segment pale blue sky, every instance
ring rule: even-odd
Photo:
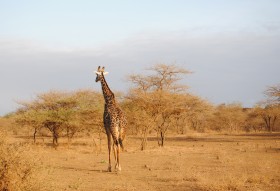
[[[15,100],[30,99],[37,93],[48,91],[52,89],[70,89],[93,88],[99,90],[99,85],[94,83],[92,72],[99,65],[105,65],[110,73],[108,79],[113,90],[126,90],[129,86],[125,81],[125,76],[133,72],[142,72],[147,67],[158,62],[175,63],[195,72],[182,82],[191,86],[190,91],[216,104],[223,103],[240,102],[247,106],[252,106],[263,98],[263,92],[267,86],[280,83],[279,73],[280,69],[280,0],[150,0],[121,0],[117,1],[109,0],[98,1],[90,0],[50,0],[46,1],[34,0],[0,0],[0,83],[1,87],[0,102],[0,115],[12,111],[16,108]]]
[[[143,32],[151,32],[174,31],[191,30],[195,28],[214,31],[220,31],[225,32],[243,30],[261,32],[265,26],[270,27],[275,25],[279,26],[279,19],[280,1],[276,0],[213,0],[209,1],[205,0],[143,0],[139,1],[133,0],[108,1],[108,0],[99,1],[89,0],[52,0],[44,1],[36,0],[30,1],[0,0],[0,17],[1,29],[0,34],[8,38],[24,38],[48,44],[57,43],[69,46],[93,46],[120,40],[125,39],[130,36]]]

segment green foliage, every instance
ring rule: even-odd
[[[56,145],[58,142],[58,137],[63,136],[67,136],[69,140],[78,132],[90,127],[90,126],[100,124],[95,122],[99,122],[102,115],[102,106],[101,95],[95,92],[87,90],[80,90],[82,91],[70,92],[63,92],[53,91],[38,95],[33,101],[29,102],[22,102],[20,103],[22,107],[18,110],[15,117],[17,123],[21,125],[30,127],[34,129],[34,142],[36,134],[40,129],[45,128],[51,132],[53,136],[53,143]]]

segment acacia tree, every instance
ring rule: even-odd
[[[245,124],[246,117],[246,113],[244,113],[242,106],[239,104],[231,104],[225,105],[227,104],[222,104],[218,106],[217,106],[213,115],[211,127],[214,130],[221,131],[225,131],[232,132],[242,130]]]
[[[265,125],[267,131],[272,132],[275,130],[274,128],[276,121],[280,115],[280,111],[279,107],[273,106],[267,106],[264,108],[258,107],[257,106],[256,111],[258,114],[262,119]]]
[[[34,128],[33,138],[35,142],[36,138],[36,134],[39,130],[43,128],[48,129],[52,134],[54,147],[58,144],[58,138],[62,136],[67,136],[69,143],[75,133],[85,130],[89,132],[98,132],[100,140],[101,141],[102,124],[101,121],[102,117],[103,101],[101,94],[88,90],[78,90],[80,91],[68,92],[63,92],[53,91],[38,95],[33,101],[20,103],[21,107],[17,112],[16,118],[16,122],[24,126],[28,126]]]
[[[77,113],[79,121],[80,127],[82,126],[82,130],[86,131],[86,134],[91,136],[92,139],[95,146],[98,147],[98,146],[95,139],[96,138],[92,135],[96,133],[98,134],[99,144],[99,152],[101,152],[101,150],[102,134],[106,132],[105,131],[103,127],[103,114],[104,100],[102,94],[89,90],[81,90],[76,92],[74,96],[78,103],[79,108]],[[77,129],[74,130],[79,131],[81,130],[81,128]]]
[[[275,125],[280,116],[280,84],[277,85],[268,87],[266,91],[263,93],[267,96],[266,100],[263,101],[259,103],[259,105],[257,109],[259,115],[263,120],[265,124],[266,128],[269,132],[271,132],[275,130]]]
[[[123,107],[126,111],[129,123],[129,125],[135,127],[129,129],[134,129],[134,133],[136,134],[140,134],[141,138],[141,143],[140,148],[141,150],[145,150],[147,146],[147,137],[149,133],[155,125],[155,121],[154,120],[151,116],[152,116],[152,110],[151,105],[147,104],[147,100],[144,98],[147,98],[147,94],[145,95],[139,95],[143,93],[144,92],[133,92],[128,95],[127,99],[124,104]]]
[[[53,138],[53,144],[54,146],[58,145],[58,138],[62,132],[69,127],[74,125],[74,123],[77,118],[76,114],[77,112],[77,102],[70,93],[60,92],[56,92],[52,91],[47,93],[37,95],[36,100],[29,102],[24,102],[20,103],[22,107],[19,109],[16,117],[19,124],[32,126],[34,128],[34,132],[33,137],[35,142],[36,138],[36,134],[41,128],[45,128],[49,130],[52,134]],[[69,133],[67,130],[67,134]]]
[[[265,125],[262,118],[260,117],[259,116],[259,110],[260,112],[261,108],[256,107],[254,108],[249,108],[245,109],[245,111],[247,114],[245,122],[244,129],[245,131],[250,132],[251,130],[256,131],[254,132],[260,131],[264,129]]]
[[[37,110],[33,109],[24,103],[22,103],[22,105],[24,104],[25,106],[25,108],[24,109],[20,109],[18,110],[16,116],[15,114],[15,119],[16,123],[20,124],[20,125],[29,127],[33,128],[33,140],[35,144],[36,142],[36,134],[39,132],[43,125],[44,117],[42,114],[42,112],[40,112]],[[28,107],[29,109],[26,108]]]
[[[279,107],[280,103],[280,84],[276,84],[278,85],[268,87],[266,91],[265,90],[265,94],[267,97],[266,104],[269,105],[278,105]]]
[[[158,145],[160,146],[164,146],[165,136],[167,131],[170,127],[172,123],[172,118],[178,115],[178,111],[185,109],[183,100],[181,96],[185,91],[187,87],[179,84],[178,82],[181,80],[183,75],[191,73],[190,71],[186,70],[175,65],[158,64],[147,69],[147,73],[144,75],[130,75],[129,79],[134,85],[128,97],[132,102],[136,102],[140,103],[139,107],[143,115],[140,115],[150,119],[148,123],[149,125],[144,125],[144,135],[143,139],[145,140],[147,135],[147,131],[153,124],[153,128],[157,131]]]
[[[167,131],[172,128],[174,122],[178,116],[179,115],[184,115],[184,113],[188,111],[189,106],[186,106],[187,103],[184,95],[173,93],[168,92],[164,92],[162,96],[157,94],[152,97],[155,99],[153,104],[154,104],[153,108],[156,108],[154,115],[155,116],[156,124],[155,131],[156,129],[158,141],[158,145],[162,147],[163,146],[165,141]]]
[[[188,121],[193,130],[203,132],[205,129],[207,127],[209,118],[210,118],[213,111],[213,107],[211,104],[204,100],[196,96],[190,95],[188,95],[186,99],[187,109],[188,107],[187,113],[186,111]]]

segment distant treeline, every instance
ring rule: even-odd
[[[230,133],[267,131],[271,132],[280,130],[280,85],[269,87],[265,92],[267,99],[261,102],[253,108],[243,108],[241,104],[223,104],[216,106],[203,99],[188,92],[188,87],[179,83],[184,75],[191,74],[191,72],[175,65],[158,64],[148,69],[144,75],[130,75],[128,78],[132,85],[130,90],[125,93],[117,93],[116,96],[118,103],[126,113],[129,123],[128,128],[129,134],[141,136],[142,140],[141,145],[141,149],[145,149],[147,142],[147,136],[152,134],[157,136],[159,146],[164,146],[167,132],[179,134],[187,134],[189,130],[201,132],[213,131]],[[43,129],[47,129],[52,134],[54,146],[58,144],[58,138],[62,136],[67,136],[69,140],[76,134],[84,135],[94,133],[102,134],[104,132],[102,119],[103,119],[104,102],[101,90],[97,92],[92,90],[80,90],[76,91],[68,92],[53,91],[37,95],[34,100],[27,102],[20,102],[21,107],[9,117],[14,119],[22,128],[30,128],[36,141],[36,133]]]

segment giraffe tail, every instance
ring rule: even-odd
[[[124,150],[123,141],[120,137],[119,139],[119,143],[122,150],[123,152]]]

